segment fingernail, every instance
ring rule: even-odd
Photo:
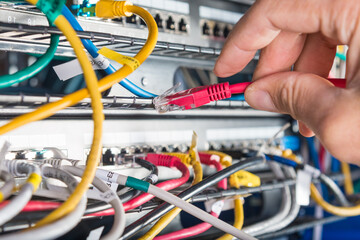
[[[245,98],[246,100],[253,108],[266,111],[276,112],[277,110],[275,106],[271,97],[268,92],[260,90],[256,90],[248,89],[246,92]]]

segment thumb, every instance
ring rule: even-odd
[[[327,80],[316,75],[297,72],[285,72],[274,74],[260,79],[256,81],[247,88],[245,92],[245,99],[252,107],[263,110],[289,114],[309,129],[305,129],[307,133],[313,131],[325,147],[334,157],[347,162],[360,164],[360,157],[358,153],[358,147],[360,144],[360,124],[360,112],[356,110],[360,104],[359,89],[355,88],[342,89],[335,87]]]
[[[329,114],[336,98],[334,96],[338,89],[332,85],[329,81],[316,75],[296,72],[284,72],[282,73],[278,73],[262,78],[256,81],[247,88],[245,94],[245,98],[249,105],[256,109],[274,112],[289,114],[295,119],[299,120],[316,133],[317,128],[321,123]]]

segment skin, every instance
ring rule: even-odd
[[[360,2],[356,0],[258,0],[237,24],[228,38],[214,68],[215,74],[220,77],[228,77],[242,70],[253,58],[257,50],[261,48],[261,54],[258,65],[254,73],[254,83],[248,87],[245,93],[245,98],[250,105],[257,109],[288,114],[299,121],[300,133],[306,137],[316,135],[324,146],[335,157],[343,161],[360,165],[360,155],[358,150],[360,145]],[[346,70],[347,88],[341,89],[334,86],[326,79],[331,68],[336,52],[336,47],[339,43],[349,45]]]

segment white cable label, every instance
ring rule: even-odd
[[[103,231],[104,227],[105,226],[101,226],[101,227],[95,229],[91,231],[86,239],[87,240],[99,240]]]
[[[213,154],[211,154],[210,159],[211,161],[215,160],[213,161],[220,162],[220,156]]]
[[[83,71],[79,62],[77,59],[75,59],[65,63],[54,66],[53,67],[54,70],[57,75],[61,81],[66,81],[78,75],[83,74]],[[94,70],[106,69],[110,64],[110,62],[103,56],[99,54],[99,56],[94,59],[93,60],[90,56],[89,59]]]
[[[212,206],[211,211],[217,214],[217,215],[221,215],[220,214],[222,210],[224,205],[224,201],[222,200],[220,201],[215,202]]]
[[[312,178],[312,174],[307,171],[303,170],[299,170],[297,171],[296,188],[296,203],[301,206],[308,206],[310,202],[310,187]]]
[[[93,63],[93,62],[102,69],[107,69],[110,65],[110,61],[101,54],[100,54],[95,58],[93,58],[93,60],[92,65]]]
[[[220,201],[224,202],[222,204],[222,211],[231,210],[229,209],[234,209],[234,199],[232,198],[228,198],[230,199],[224,199]],[[212,211],[213,205],[220,200],[213,199],[211,200],[209,200],[205,202],[204,201],[205,209],[208,212]]]
[[[97,169],[96,174],[96,176],[104,181],[109,187],[111,189],[116,192],[118,187],[118,184],[116,182],[117,178],[117,174],[111,171],[101,169]]]

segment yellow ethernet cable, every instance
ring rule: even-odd
[[[238,229],[241,230],[242,227],[244,222],[244,215],[243,204],[241,199],[239,196],[235,196],[238,198],[234,199],[234,213],[235,219],[234,217],[234,222],[233,226]],[[216,239],[219,240],[232,240],[234,237],[232,235],[228,234],[224,234],[224,235]]]
[[[345,217],[356,216],[360,215],[360,205],[349,207],[343,207],[335,206],[325,201],[319,192],[314,184],[311,184],[310,188],[311,192],[311,198],[326,211],[332,214]],[[294,161],[298,163],[302,163],[301,162],[297,157],[297,156],[290,151],[288,150],[287,150],[283,152],[283,156]]]
[[[45,13],[63,33],[73,48],[82,68],[84,73],[84,77],[91,100],[91,104],[93,111],[94,130],[93,139],[87,165],[85,169],[84,174],[80,182],[74,191],[62,205],[36,224],[35,227],[37,227],[48,224],[61,218],[74,210],[87,190],[95,175],[96,168],[99,162],[101,154],[102,142],[102,125],[104,118],[103,111],[103,106],[101,100],[101,95],[98,89],[98,81],[91,64],[84,50],[83,45],[68,21],[63,16],[56,13],[56,9],[47,9]],[[48,104],[31,113],[23,115],[12,120],[11,122],[0,128],[0,133],[5,133],[7,129],[11,130],[8,126],[19,127],[29,122],[25,120],[29,115],[36,119],[36,120],[48,117],[56,112],[60,108],[53,107],[55,104]],[[56,4],[47,2],[43,0],[28,0],[30,3],[39,7],[49,4],[53,4],[51,7],[57,6],[61,9],[63,5],[56,6]]]
[[[251,173],[243,170],[237,172],[230,176],[229,183],[231,187],[236,188],[240,188],[240,186],[251,187],[257,187],[261,185],[261,181],[259,177],[254,174]],[[241,230],[242,227],[244,222],[244,217],[243,204],[241,199],[239,198],[242,196],[237,196],[234,200],[234,215],[235,217],[233,226],[238,229]],[[224,234],[224,235],[217,239],[218,240],[230,240],[234,238],[231,234]]]
[[[192,166],[194,173],[194,178],[192,184],[193,186],[203,180],[203,174],[202,167],[200,161],[199,156],[196,149],[197,141],[197,136],[195,132],[193,134],[192,143],[188,154],[184,153],[163,153],[165,154],[178,157],[184,164],[188,166]],[[149,240],[154,238],[173,220],[182,210],[179,208],[174,208],[157,221],[155,225],[145,234],[137,240]],[[187,202],[191,201],[189,199]]]
[[[66,96],[56,102],[50,103],[40,107],[34,111],[15,118],[8,123],[0,127],[0,134],[4,134],[8,132],[31,122],[46,118],[54,114],[60,110],[75,104],[89,96],[94,97],[93,94],[96,94],[100,103],[100,92],[104,91],[120,81],[132,72],[132,68],[126,65],[113,74],[110,75],[97,82],[90,63],[85,61],[85,58],[78,59],[84,68],[85,79],[87,82],[88,89],[82,89]],[[102,105],[97,105],[98,110],[94,111],[93,118],[97,120],[94,123],[94,134],[92,148],[87,167],[82,180],[77,189],[84,186],[86,182],[90,183],[93,177],[100,158],[101,150],[101,138],[103,115],[97,112],[102,112]],[[141,65],[150,54],[156,45],[158,33],[156,22],[146,10],[136,6],[125,6],[127,11],[137,14],[144,19],[149,29],[149,33],[148,38],[145,44],[135,57]],[[76,190],[63,205],[48,216],[36,224],[36,226],[40,226],[49,223],[70,212],[76,205],[81,196],[80,196]],[[59,16],[56,20],[55,23],[60,29],[66,32],[72,30],[70,25],[63,16]],[[91,84],[89,85],[88,80],[90,83],[92,78],[96,83],[96,89],[92,89]],[[83,47],[75,48],[75,52],[83,51]],[[29,0],[29,3],[36,4],[38,0]],[[75,38],[76,34],[73,30],[72,32],[72,38]],[[96,103],[95,98],[92,102],[92,105]],[[86,184],[86,190],[88,188],[88,184]]]
[[[354,189],[352,180],[350,167],[348,163],[342,162],[341,161],[341,166],[342,172],[344,176],[344,187],[346,195],[353,195],[354,193]]]
[[[14,119],[0,128],[0,134],[3,134],[31,122],[49,117],[60,110],[73,105],[92,94],[94,92],[87,89],[82,89],[74,93],[68,95],[56,102],[47,104],[30,113],[22,115]],[[149,36],[144,46],[135,57],[140,63],[143,63],[153,50],[156,44],[158,32],[156,23],[150,14],[145,10],[139,7],[133,6],[124,6],[128,11],[136,14],[143,18],[149,29]],[[98,83],[98,91],[101,92],[109,88],[114,84],[120,81],[132,72],[132,68],[126,65],[125,65],[115,73],[104,78]],[[98,152],[92,151],[92,156],[96,156],[96,162],[90,165],[91,161],[88,162],[87,169],[93,168],[94,172],[101,153],[101,147]],[[45,220],[41,220],[37,225],[42,225],[50,222],[48,216]],[[94,137],[100,135],[97,133],[101,132],[102,128],[94,128]],[[68,22],[61,16],[59,16],[55,23],[59,22]],[[92,179],[91,173],[88,175],[84,173],[85,180]],[[86,63],[79,62],[86,65],[85,69],[91,69],[91,66]],[[30,3],[37,4],[37,0],[29,0]],[[85,70],[83,74],[91,74],[90,71]],[[101,145],[101,135],[98,139],[99,145]],[[98,117],[98,122],[103,120],[103,115],[101,115],[101,120]],[[71,203],[70,208],[77,204]],[[73,32],[72,36],[76,36],[76,32]],[[86,75],[85,80],[90,77]],[[69,23],[68,26],[71,30]],[[80,48],[78,51],[84,48]],[[94,141],[93,144],[95,146]],[[54,211],[60,210],[58,209]]]
[[[89,89],[82,89],[70,94],[69,94],[62,98],[62,99],[52,103],[47,104],[41,107],[30,113],[24,114],[20,116],[15,118],[8,123],[0,127],[0,134],[4,134],[12,130],[29,123],[35,121],[43,119],[48,117],[52,115],[56,112],[60,110],[73,105],[77,103],[85,98],[89,96]],[[138,15],[144,20],[148,27],[149,31],[148,39],[143,47],[134,58],[138,60],[141,65],[151,53],[156,45],[158,34],[158,29],[155,21],[150,13],[140,7],[134,6],[129,6],[125,5],[127,11]],[[98,91],[103,92],[109,88],[113,85],[119,82],[128,75],[132,72],[132,67],[125,65],[114,73],[105,77],[98,82]],[[36,3],[36,0],[31,0],[30,3]]]

